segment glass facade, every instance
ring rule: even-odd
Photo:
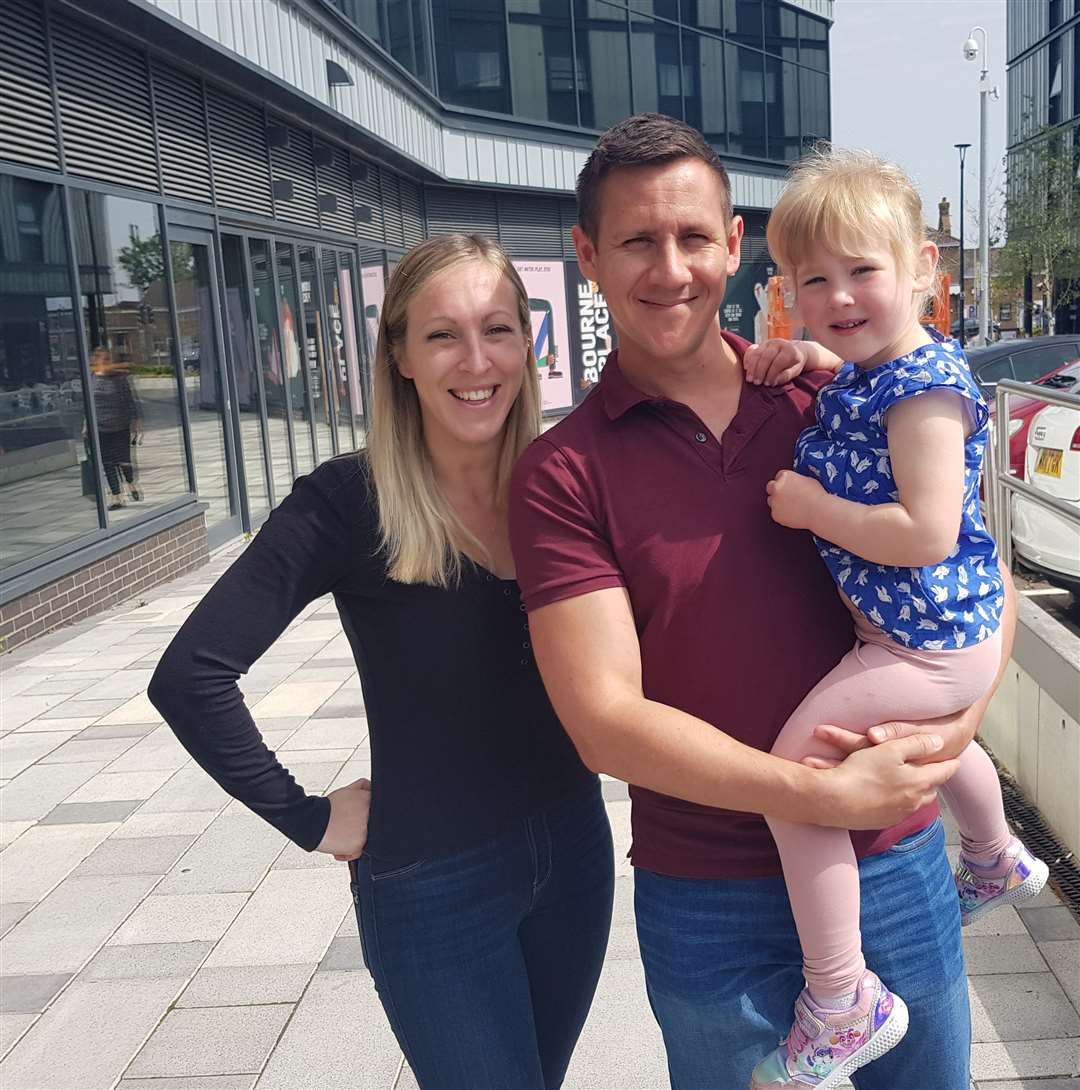
[[[433,81],[419,59],[427,53],[414,44],[407,49],[400,42],[415,40],[415,28],[403,37],[392,32],[394,13],[404,26],[403,8],[413,12],[409,26],[427,28],[413,0],[327,0],[449,105],[600,131],[634,112],[655,111],[681,118],[703,131],[720,152],[783,163],[795,160],[807,145],[830,136],[828,22],[776,0],[424,0],[423,9],[430,14],[430,44],[437,59]]]

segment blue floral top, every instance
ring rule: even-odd
[[[995,544],[983,523],[977,491],[988,430],[988,412],[959,344],[931,330],[936,340],[902,357],[864,371],[849,361],[819,394],[816,411],[817,424],[803,431],[796,444],[795,469],[818,479],[828,493],[856,502],[875,505],[899,500],[891,468],[886,430],[886,413],[896,402],[939,388],[951,389],[966,400],[975,425],[965,443],[965,476],[962,519],[957,545],[941,564],[919,568],[902,568],[871,563],[827,541],[815,538],[821,555],[838,585],[867,619],[900,644],[923,650],[950,650],[983,641],[998,629],[1004,597]]]

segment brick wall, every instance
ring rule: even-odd
[[[209,559],[204,515],[200,515],[124,549],[0,607],[0,637],[5,651],[57,628],[86,618],[205,563]]]

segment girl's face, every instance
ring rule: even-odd
[[[892,251],[886,247],[866,247],[859,255],[839,255],[822,248],[811,254],[809,260],[799,267],[795,279],[797,310],[813,338],[843,359],[867,368],[892,360],[927,342],[927,335],[919,323],[914,304],[915,295],[930,288],[937,257],[936,246],[926,242],[919,252],[914,276],[898,265]]]
[[[500,441],[504,425],[522,386],[528,361],[528,339],[520,324],[517,295],[511,282],[489,263],[478,260],[457,265],[435,276],[415,294],[408,307],[405,342],[397,353],[399,372],[414,383],[421,408],[426,439],[429,445],[494,445]]]

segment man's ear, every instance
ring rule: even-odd
[[[596,266],[596,249],[592,240],[580,225],[575,224],[572,228],[572,235],[579,267],[584,278],[593,281],[598,281]]]
[[[726,265],[726,275],[730,277],[739,269],[741,262],[741,243],[744,231],[744,221],[740,215],[733,215],[728,227],[727,242],[728,253]]]

